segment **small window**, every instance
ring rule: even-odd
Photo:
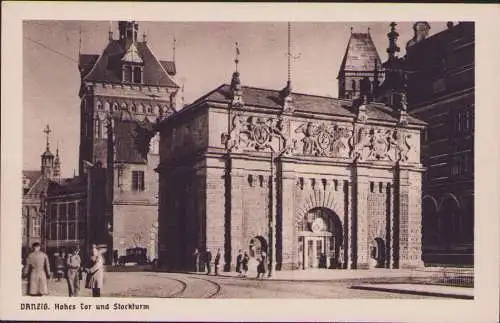
[[[97,101],[96,106],[97,110],[102,110],[103,107],[101,102],[99,101]]]
[[[132,67],[128,65],[125,65],[123,68],[123,81],[126,82],[132,82]]]
[[[33,216],[32,219],[32,236],[35,237],[40,237],[41,231],[41,220],[39,216]]]
[[[132,105],[131,107],[131,111],[135,113],[136,111],[137,113],[137,109],[135,105]]]
[[[144,172],[142,171],[132,171],[132,189],[135,191],[144,191]]]
[[[113,111],[118,111],[118,105],[115,101],[115,103],[113,103]]]
[[[152,114],[153,112],[153,110],[151,106],[148,106],[147,108],[147,112],[148,114]]]
[[[140,67],[134,67],[134,74],[133,72],[134,78],[134,83],[142,83],[142,68]]]

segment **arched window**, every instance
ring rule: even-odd
[[[121,110],[127,110],[127,104],[126,103],[122,103],[120,106]]]
[[[139,104],[138,109],[138,113],[142,113],[140,114],[144,113],[144,106],[141,104]]]
[[[108,112],[110,111],[110,103],[106,101],[104,104],[104,110]]]
[[[147,112],[148,114],[152,114],[153,112],[153,110],[151,106],[147,106]]]
[[[131,107],[131,111],[135,113],[136,111],[137,113],[137,109],[136,106],[132,104]]]
[[[97,139],[101,139],[102,137],[102,132],[101,123],[99,119],[96,119],[95,122],[95,138]]]
[[[97,101],[96,106],[97,111],[98,110],[102,110],[103,107],[101,102],[99,101]]]

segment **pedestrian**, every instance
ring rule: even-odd
[[[205,255],[205,262],[207,269],[207,275],[210,275],[211,271],[211,265],[212,255],[209,249],[207,248]]]
[[[215,275],[217,276],[219,273],[220,260],[221,258],[221,253],[220,249],[218,249],[215,258],[214,265]]]
[[[79,248],[75,247],[72,254],[67,257],[67,277],[68,289],[69,297],[78,296],[80,288],[80,283],[81,277],[80,273],[81,265],[81,259],[79,255]]]
[[[199,272],[200,270],[200,256],[199,252],[197,248],[196,247],[193,253],[193,260],[194,270],[195,272]]]
[[[50,268],[48,256],[41,249],[40,243],[37,242],[32,245],[33,250],[28,256],[26,263],[26,275],[28,279],[28,287],[27,291],[28,295],[33,296],[40,296],[48,294],[48,290],[47,279],[50,278]]]
[[[238,251],[238,255],[236,259],[236,271],[238,274],[238,276],[242,276],[242,272],[241,267],[243,258],[242,251],[240,248]]]
[[[266,272],[265,266],[266,262],[266,256],[265,252],[261,252],[260,258],[258,259],[257,274],[257,279],[260,278],[264,278],[264,276]],[[261,275],[262,273],[262,277]]]
[[[92,297],[100,297],[101,291],[103,286],[104,266],[103,268],[104,261],[102,256],[100,252],[97,248],[95,244],[92,246],[91,267],[87,269],[86,288],[88,289],[92,289]]]
[[[66,268],[65,259],[65,252],[66,251],[62,250],[55,256],[55,270],[56,276],[58,283],[61,279],[61,278],[65,276],[65,266]]]
[[[248,254],[245,250],[243,257],[241,265],[242,266],[243,276],[246,277],[248,270],[248,264],[250,259]]]

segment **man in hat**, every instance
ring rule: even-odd
[[[47,295],[48,293],[47,279],[50,277],[50,268],[48,256],[41,249],[40,243],[37,242],[32,245],[33,250],[28,256],[26,266],[28,281],[28,294],[31,296],[38,296]]]

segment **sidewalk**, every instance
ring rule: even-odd
[[[437,285],[413,284],[360,284],[351,286],[352,289],[368,290],[398,293],[421,295],[453,298],[466,299],[474,299],[474,288]]]
[[[265,278],[266,280],[289,281],[328,281],[351,280],[376,279],[404,278],[408,279],[413,278],[429,277],[431,273],[402,269],[380,269],[358,270],[334,269],[310,269],[308,270],[278,271],[273,272],[272,277],[268,277],[266,272]],[[234,272],[220,272],[219,277],[238,277],[238,273]],[[256,278],[256,273],[248,271],[247,278]],[[190,272],[189,274],[198,274],[203,275],[203,273]]]

